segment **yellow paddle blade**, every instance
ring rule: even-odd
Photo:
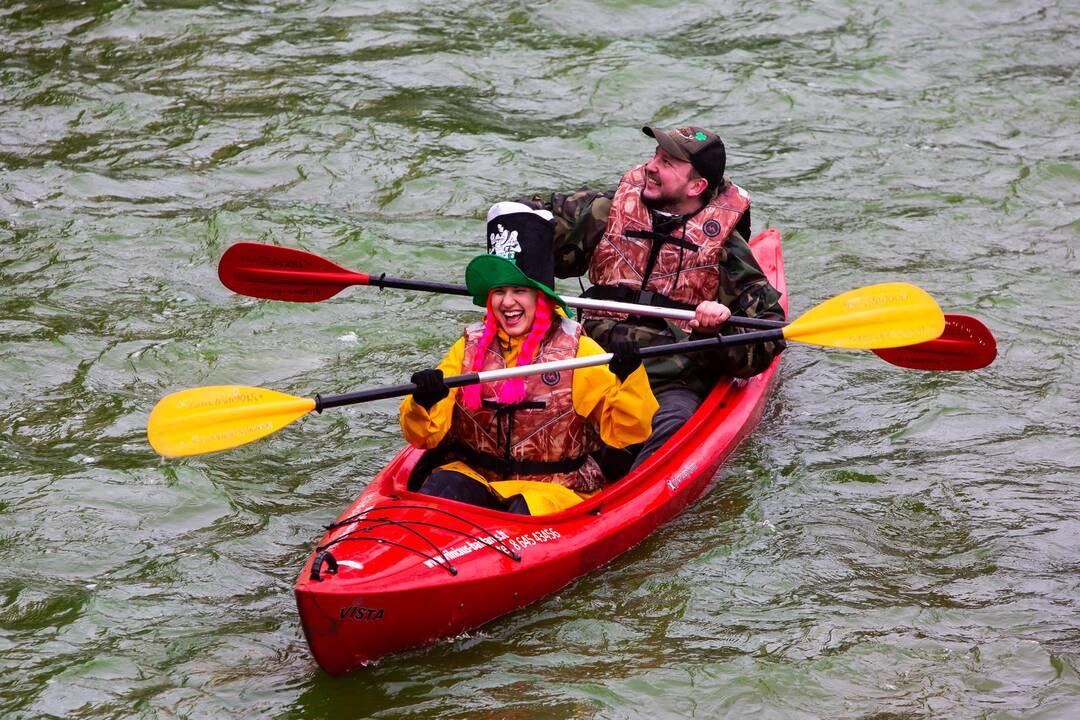
[[[155,451],[166,457],[178,457],[207,453],[239,446],[261,438],[282,428],[315,408],[315,401],[261,388],[238,386],[211,386],[180,391],[166,396],[156,404],[150,416],[147,429],[148,439]]]
[[[856,289],[827,300],[785,327],[784,336],[788,339],[831,347],[857,349],[880,349],[912,345],[938,338],[944,330],[945,320],[943,313],[931,296],[919,287],[905,283],[884,283]]]

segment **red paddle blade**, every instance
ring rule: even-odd
[[[265,244],[242,242],[231,246],[221,258],[218,269],[219,277],[223,285],[237,293],[258,298],[297,302],[315,302],[331,298],[349,285],[368,285],[370,276],[350,271],[314,254],[294,249]]]
[[[887,349],[874,350],[875,354],[893,365],[912,369],[938,371],[963,371],[979,369],[990,364],[996,358],[996,340],[988,328],[976,318],[964,315],[945,314],[945,330],[939,338],[914,345]]]

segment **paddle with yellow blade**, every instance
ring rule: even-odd
[[[273,433],[314,410],[319,413],[328,408],[412,394],[417,389],[413,382],[399,385],[324,397],[302,398],[260,388],[237,386],[214,386],[176,392],[160,400],[150,415],[147,432],[151,446],[165,457],[197,455],[240,446]],[[782,339],[827,347],[862,349],[902,347],[931,340],[941,335],[945,324],[944,316],[934,300],[922,289],[906,283],[886,283],[857,289],[827,300],[784,327],[643,348],[638,353],[644,358],[703,350],[725,345],[748,344]],[[469,373],[445,378],[444,383],[450,388],[529,375],[607,364],[613,357],[608,353],[505,369]]]
[[[295,302],[317,302],[331,298],[351,286],[359,285],[422,291],[466,296],[471,295],[464,285],[354,272],[307,251],[261,243],[240,242],[228,248],[220,259],[218,272],[221,282],[236,293],[258,298]],[[964,315],[947,314],[944,335],[913,347],[871,348],[880,358],[894,365],[917,370],[946,371],[974,370],[987,366],[996,357],[996,340],[988,328],[976,318]],[[693,310],[621,302],[596,298],[563,296],[569,306],[580,309],[627,313],[631,315],[686,320],[695,318]],[[750,329],[768,329],[784,327],[785,323],[768,319],[733,316],[725,324]]]

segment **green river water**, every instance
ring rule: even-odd
[[[898,3],[558,0],[531,3],[482,1],[0,0],[0,716],[7,718],[1071,718],[1080,716],[1080,373],[1075,355],[1080,335],[1080,5],[1066,0],[971,0]],[[477,311],[465,299],[357,288],[322,303],[295,305],[237,297],[217,282],[217,260],[232,243],[255,240],[310,250],[354,270],[460,282],[465,262],[481,248],[487,206],[529,192],[607,186],[653,151],[640,126],[711,126],[727,140],[731,175],[754,195],[754,229],[782,229],[793,316],[846,289],[898,279],[924,286],[947,311],[978,315],[999,338],[997,362],[975,373],[903,371],[867,353],[791,346],[764,417],[703,499],[630,552],[551,597],[459,639],[399,655],[341,678],[326,676],[308,654],[290,589],[318,536],[402,444],[393,400],[327,411],[242,449],[164,461],[146,443],[148,412],[166,392],[208,384],[245,384],[306,396],[394,384],[435,363]]]

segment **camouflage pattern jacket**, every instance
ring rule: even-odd
[[[612,202],[621,193],[635,192],[636,168],[625,175],[618,191],[607,192],[585,189],[570,193],[554,193],[548,202],[534,195],[529,204],[551,210],[556,217],[556,274],[560,277],[572,277],[587,273],[608,283],[610,257],[596,252],[610,227],[626,230],[627,218]],[[749,198],[740,219],[720,223],[722,232],[712,238],[720,248],[714,260],[715,282],[697,284],[708,296],[689,296],[674,298],[692,305],[713,299],[729,307],[734,315],[785,320],[779,293],[767,280],[738,228],[748,230]],[[761,373],[784,348],[784,343],[779,341],[648,359],[645,363],[654,393],[669,387],[685,387],[703,396],[723,377],[748,377]],[[651,318],[633,317],[626,319],[611,315],[586,317],[583,323],[589,335],[606,348],[617,339],[631,340],[643,347],[705,337],[688,331],[678,323]],[[642,291],[671,292],[674,283],[656,285],[652,274],[663,247],[653,253],[637,253],[631,260]],[[633,227],[682,240],[693,218],[651,214],[651,227]],[[731,196],[734,186],[726,176],[716,197]],[[720,332],[725,335],[740,333],[745,330],[725,325]],[[647,267],[650,256],[654,257],[654,267]]]

